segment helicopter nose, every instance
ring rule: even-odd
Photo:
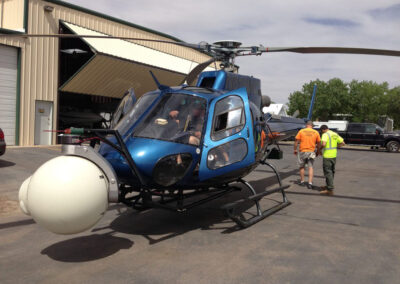
[[[20,208],[26,215],[31,215],[36,222],[50,231],[60,234],[71,234],[81,232],[95,225],[104,214],[108,206],[108,183],[106,176],[98,166],[86,159],[75,156],[60,156],[48,161],[44,164],[30,177],[24,181],[20,188],[19,194]]]

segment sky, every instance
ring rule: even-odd
[[[263,45],[267,47],[298,46],[341,46],[400,50],[400,0],[338,0],[334,1],[322,0],[275,0],[263,1],[177,0],[172,1],[138,0],[129,1],[115,0],[72,0],[68,2],[100,12],[171,35],[187,42],[197,43],[204,41],[211,43],[221,40],[233,40],[241,42],[245,45]],[[240,66],[239,73],[261,78],[263,95],[269,95],[275,103],[287,103],[289,95],[293,92],[301,89],[303,84],[315,79],[326,80],[337,77],[347,82],[354,80],[371,80],[379,83],[388,82],[390,87],[400,86],[400,57],[360,55],[273,53],[260,56],[237,58],[235,63]]]

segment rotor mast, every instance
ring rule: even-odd
[[[229,40],[225,40],[227,41],[222,41],[214,42],[212,46],[211,45],[211,49],[215,54],[216,52],[216,58],[217,58],[221,61],[220,66],[220,68],[225,70],[229,72],[235,72],[238,68],[235,64],[235,58],[238,54],[240,51],[239,47],[243,44],[240,42]]]

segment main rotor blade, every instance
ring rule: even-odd
[[[204,52],[207,48],[207,44],[202,43],[198,44],[195,44],[183,42],[178,42],[162,40],[154,39],[149,39],[133,37],[118,36],[104,35],[88,35],[66,34],[0,34],[0,38],[89,38],[110,39],[114,39],[136,41],[140,41],[160,43],[171,44],[186,47],[192,48]],[[217,59],[213,57],[208,60],[196,66],[185,78],[181,84],[186,82],[190,85],[205,68]]]
[[[307,53],[330,53],[353,54],[358,54],[375,55],[396,56],[400,56],[400,50],[371,49],[367,48],[361,48],[339,47],[280,47],[274,48],[273,46],[269,48],[265,48],[260,50],[262,52],[284,52]]]
[[[199,64],[194,68],[190,72],[181,83],[181,85],[185,83],[185,82],[189,85],[191,85],[195,80],[200,73],[208,66],[213,62],[217,60],[217,58],[212,58],[200,64]]]
[[[163,43],[176,45],[180,46],[187,47],[199,50],[203,50],[205,47],[198,44],[194,44],[183,42],[179,42],[163,40],[153,39],[149,39],[133,37],[114,36],[108,35],[89,35],[67,34],[0,34],[0,38],[92,38],[115,39],[125,40],[138,41],[142,41],[159,43]]]

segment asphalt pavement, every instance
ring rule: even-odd
[[[294,184],[298,179],[296,158],[292,153],[292,146],[282,146],[284,153],[284,160],[272,161],[279,169],[284,183],[291,185],[287,192],[292,205],[244,230],[238,230],[230,219],[226,218],[220,208],[223,204],[242,197],[244,193],[238,192],[181,214],[154,209],[139,213],[120,205],[111,205],[104,217],[94,228],[81,234],[65,236],[52,234],[39,226],[28,216],[23,215],[18,208],[18,189],[23,180],[33,173],[43,162],[59,154],[59,148],[9,148],[4,156],[0,156],[0,283],[238,283],[399,283],[400,269],[400,154],[377,151],[340,150],[337,165],[335,196],[320,196],[316,187],[312,190]],[[246,178],[258,191],[276,186],[276,180],[271,170],[264,166],[258,168]],[[315,186],[323,185],[322,161],[319,157],[315,164]],[[272,205],[281,198],[278,193],[263,199],[262,203],[264,207]]]

